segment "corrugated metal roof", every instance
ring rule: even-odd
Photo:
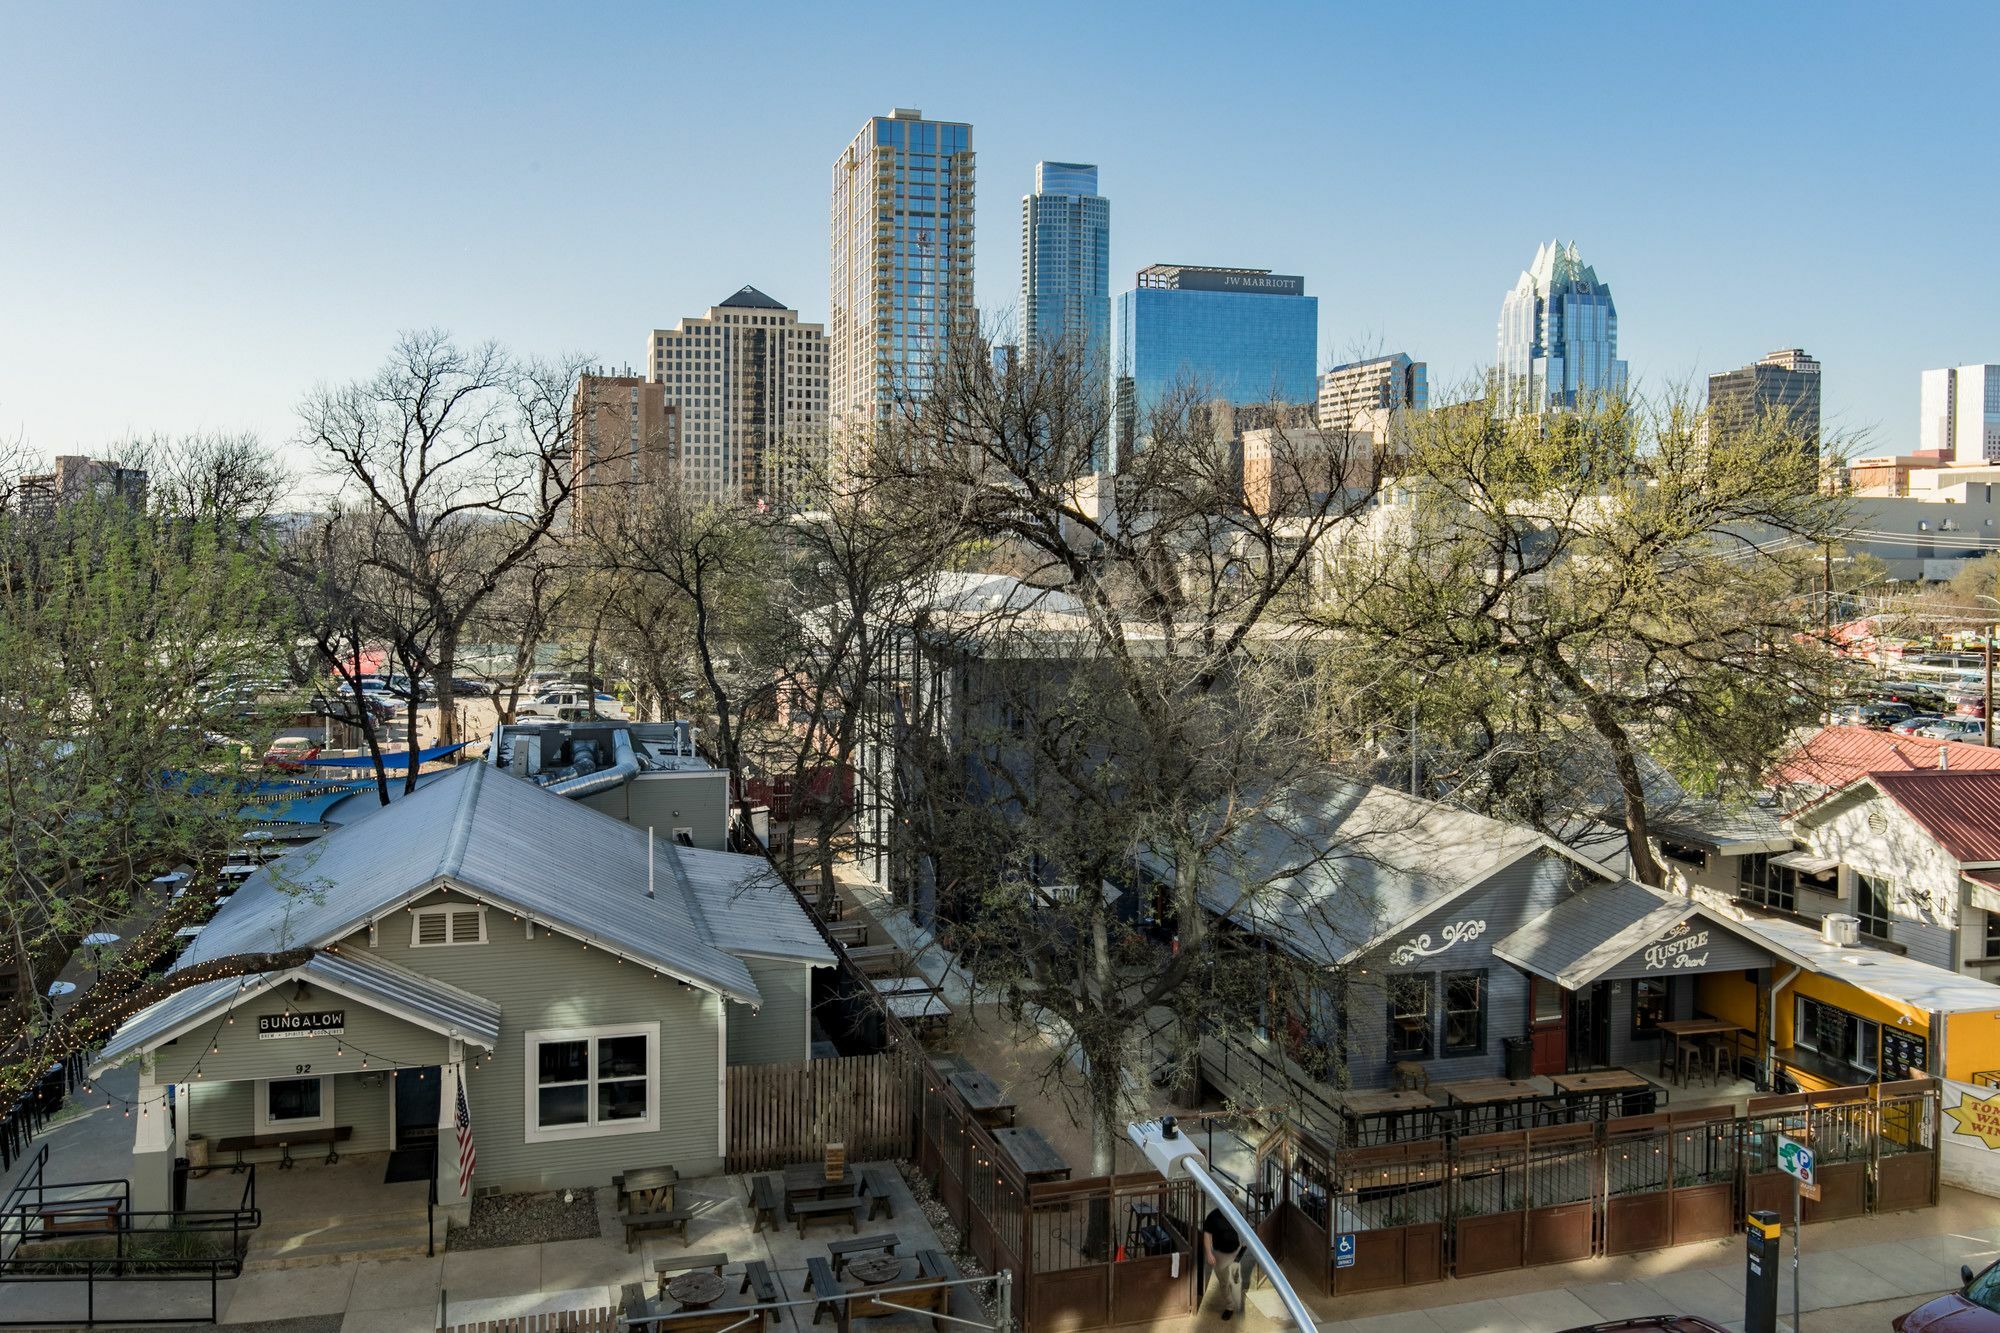
[[[1775,765],[1768,780],[1775,785],[1792,785],[1833,789],[1843,787],[1867,773],[1929,771],[1938,770],[1941,751],[1949,772],[2000,769],[2000,748],[1890,734],[1856,726],[1825,726]]]
[[[345,954],[319,953],[299,967],[245,977],[222,978],[172,995],[129,1018],[93,1061],[93,1069],[102,1069],[223,1012],[237,1003],[302,977],[372,1006],[492,1050],[499,1038],[500,1007],[474,994],[382,961]]]
[[[1328,966],[1347,962],[1420,917],[1472,889],[1528,854],[1547,848],[1575,855],[1536,831],[1376,786],[1333,782],[1289,797],[1267,810],[1213,862],[1203,898],[1211,910],[1265,936],[1282,940],[1299,956]]]
[[[719,946],[737,956],[786,959],[831,966],[836,960],[823,937],[791,892],[768,866],[760,864],[747,875],[742,864],[750,859],[739,855],[679,847],[671,861],[681,872],[682,882]]]
[[[1867,780],[1897,803],[1956,860],[1962,863],[2000,862],[2000,772],[1931,771],[1870,774]]]
[[[1740,928],[1737,923],[1686,896],[1647,887],[1628,879],[1612,884],[1593,885],[1579,891],[1494,944],[1494,956],[1573,990],[1587,986],[1685,919],[1699,917],[1771,954],[1771,943]]]
[[[480,764],[466,764],[374,813],[262,868],[225,904],[176,966],[234,953],[324,945],[448,881],[580,939],[754,1005],[760,998],[743,962],[719,945],[674,875],[661,868],[653,897],[647,898],[647,836],[643,830]],[[669,863],[681,849],[661,839],[654,856]],[[763,863],[744,857],[744,874],[761,872]],[[764,904],[759,909],[774,915],[797,904]]]

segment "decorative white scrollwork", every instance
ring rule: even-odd
[[[1426,931],[1393,949],[1389,959],[1391,966],[1405,966],[1423,957],[1433,957],[1443,953],[1455,945],[1477,939],[1488,927],[1484,919],[1466,919],[1448,925],[1441,930],[1439,942],[1433,944],[1432,936]]]

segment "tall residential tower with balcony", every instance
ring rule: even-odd
[[[684,319],[673,329],[654,330],[647,341],[648,378],[662,386],[666,402],[678,405],[680,475],[691,493],[707,500],[773,504],[792,501],[802,480],[818,474],[827,438],[828,347],[821,325],[801,323],[797,311],[747,285],[702,316]]]
[[[1627,388],[1627,364],[1618,358],[1618,319],[1611,291],[1581,259],[1577,245],[1552,241],[1539,247],[1532,266],[1521,274],[1503,301],[1498,330],[1498,349],[1493,386],[1499,410],[1513,415],[1537,413],[1552,408],[1572,408],[1599,398],[1622,396]]]
[[[829,403],[835,432],[863,429],[886,420],[899,399],[921,396],[929,386],[931,370],[952,338],[974,335],[978,324],[973,292],[974,158],[970,125],[925,119],[920,111],[899,108],[890,115],[870,118],[832,166],[829,324],[830,364]]]
[[[1028,357],[1052,345],[1075,349],[1095,384],[1102,386],[1108,373],[1110,334],[1109,259],[1109,200],[1099,194],[1096,165],[1043,161],[1036,165],[1035,190],[1022,198],[1021,346]]]

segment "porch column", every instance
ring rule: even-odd
[[[157,1080],[155,1057],[149,1053],[141,1060],[136,1097],[137,1105],[131,1108],[134,1138],[132,1169],[130,1177],[131,1207],[134,1212],[163,1212],[171,1208],[171,1180],[174,1151],[174,1137],[165,1100],[166,1086]],[[150,1219],[155,1225],[163,1219]]]
[[[439,1212],[454,1225],[466,1225],[470,1219],[470,1193],[477,1184],[476,1174],[463,1197],[459,1192],[459,1152],[455,1106],[464,1075],[464,1054],[462,1042],[453,1038],[449,1043],[447,1060],[440,1065],[440,1098],[439,1123],[436,1141],[436,1163]],[[468,1107],[476,1112],[469,1088],[467,1092]],[[476,1136],[479,1125],[475,1114],[472,1124]]]

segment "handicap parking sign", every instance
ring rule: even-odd
[[[1337,1236],[1335,1251],[1335,1267],[1341,1269],[1354,1267],[1356,1253],[1356,1237],[1354,1233],[1341,1233]]]

